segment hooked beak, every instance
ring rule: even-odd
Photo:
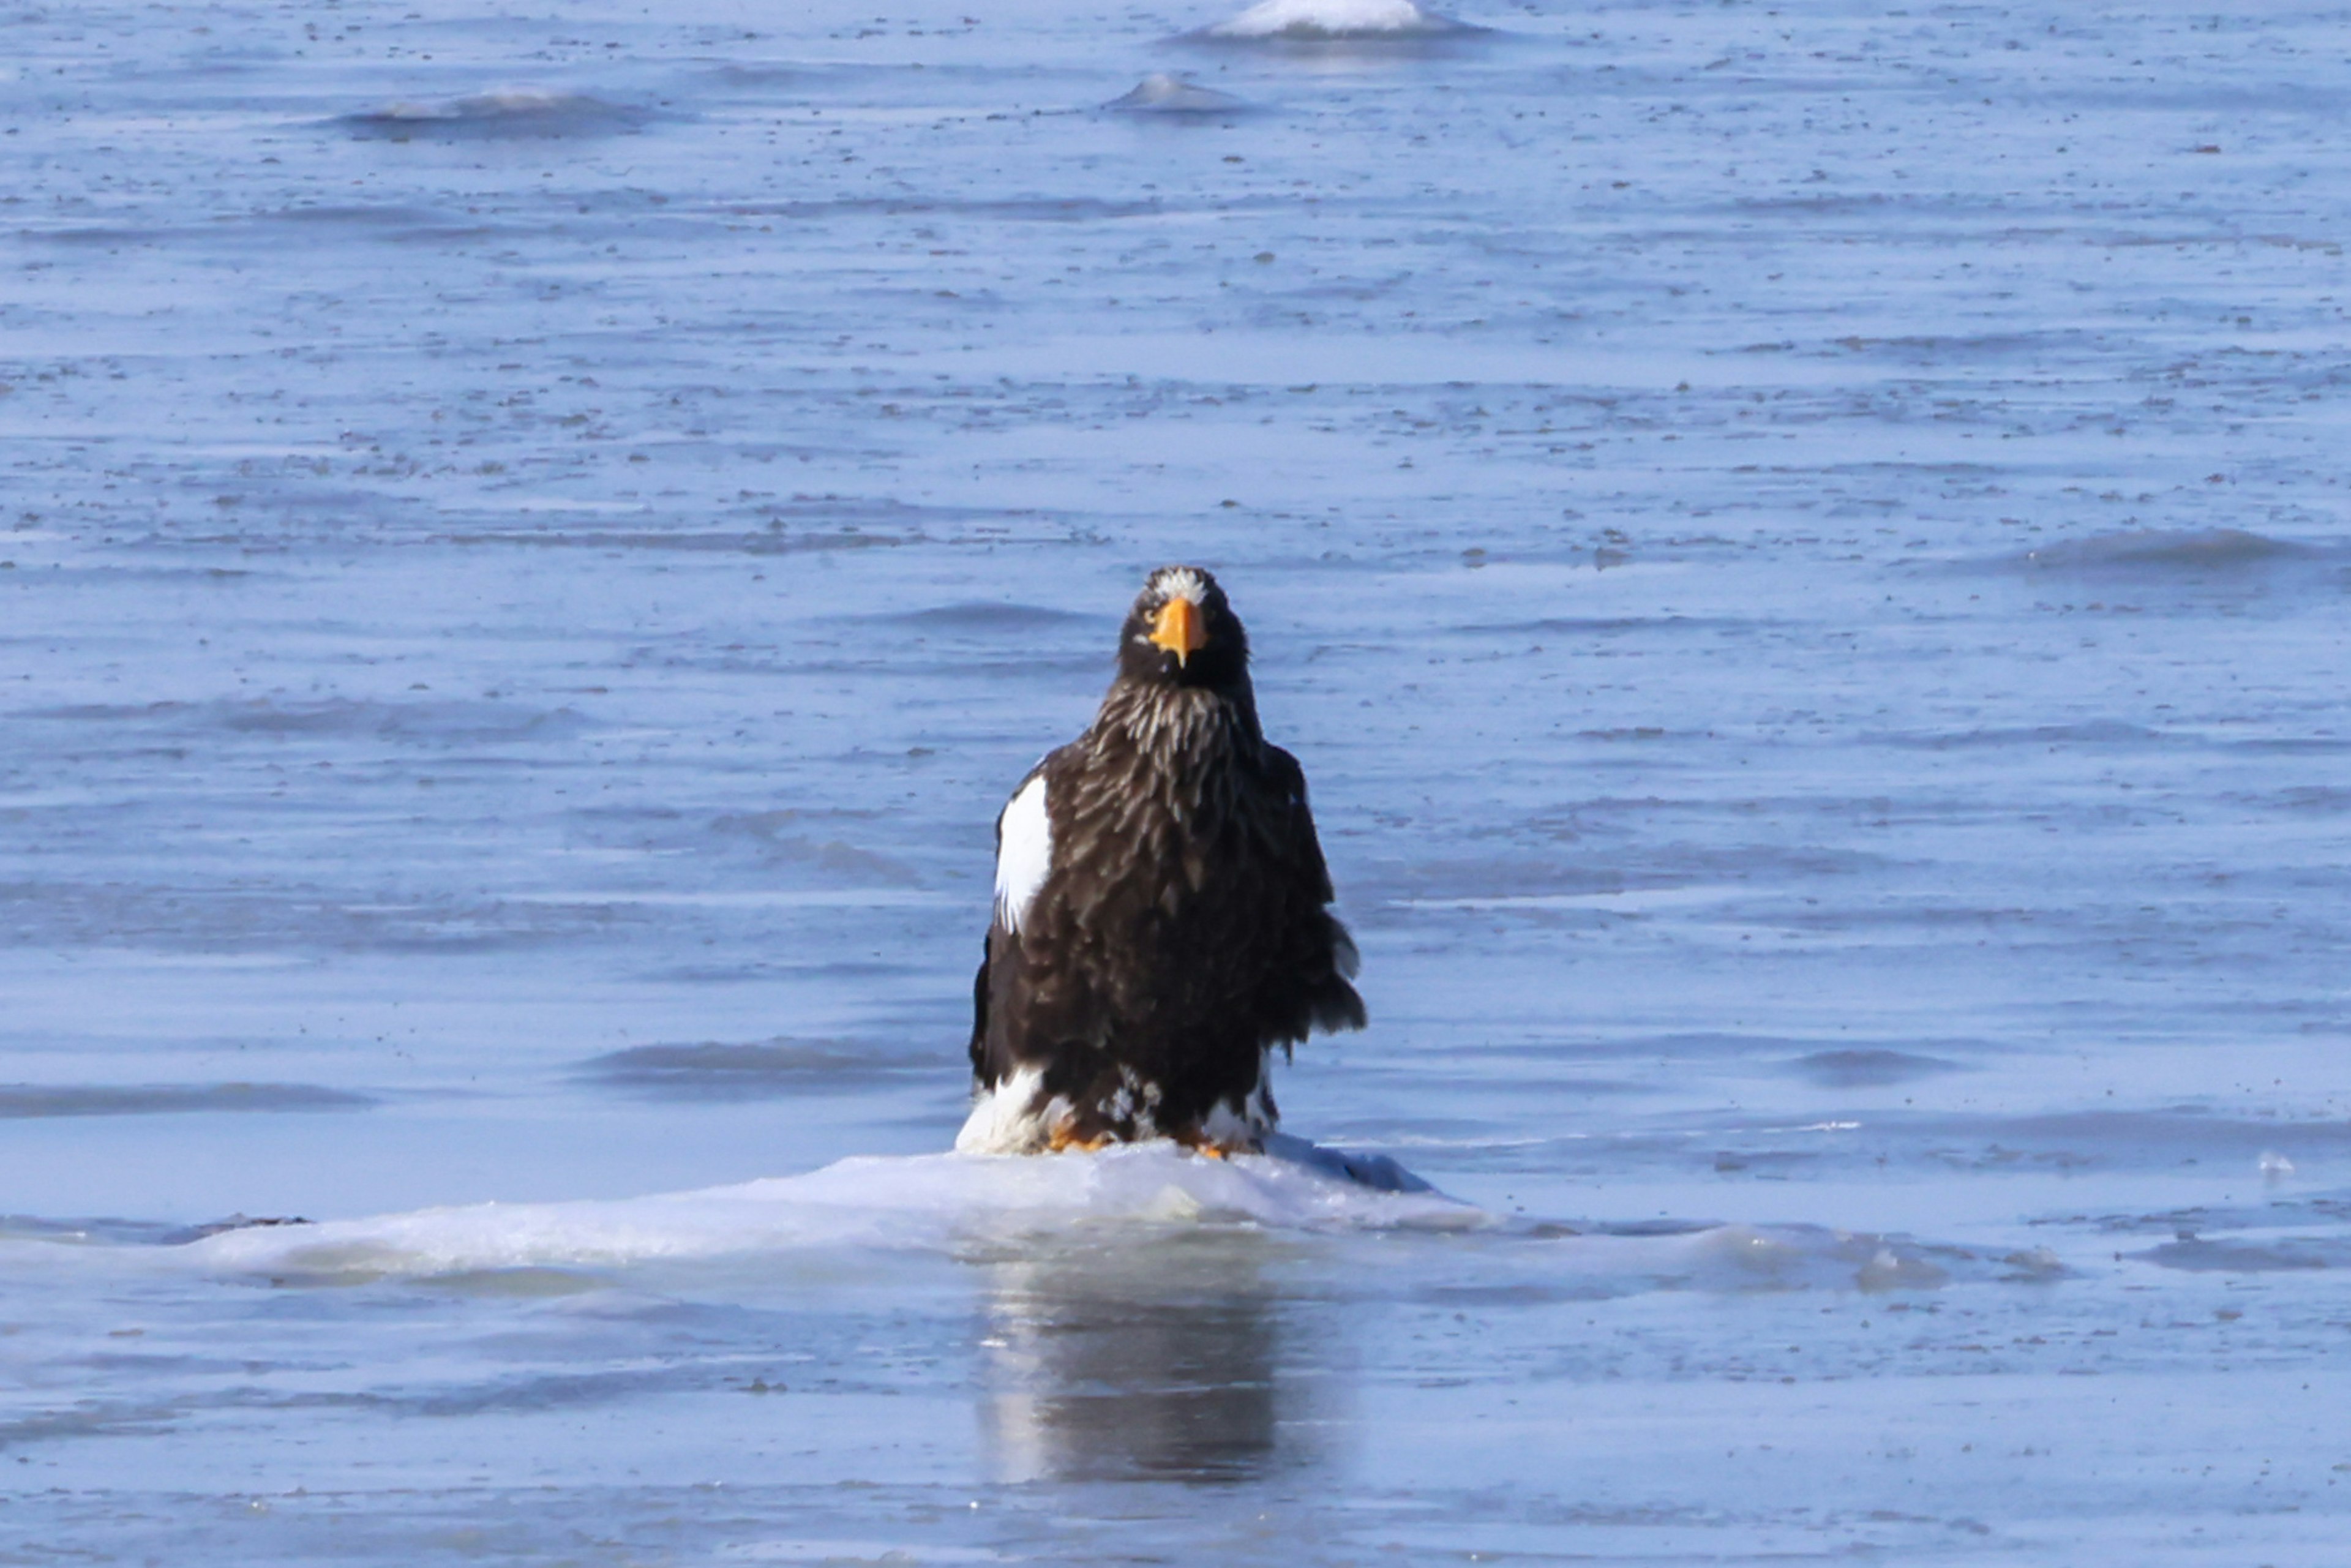
[[[1169,600],[1158,612],[1149,640],[1152,643],[1175,653],[1181,668],[1187,660],[1189,654],[1204,647],[1207,642],[1203,615],[1190,600],[1179,596]]]

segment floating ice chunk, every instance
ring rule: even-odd
[[[1698,1243],[1698,1253],[1728,1265],[1733,1273],[1776,1281],[1783,1280],[1806,1260],[1805,1250],[1789,1242],[1748,1226],[1725,1226]]]
[[[637,129],[652,117],[644,110],[580,94],[529,89],[511,88],[438,101],[395,101],[371,112],[344,116],[340,122],[359,135],[393,140],[424,137],[452,140],[546,138],[601,134]]]
[[[1196,37],[1228,40],[1271,39],[1319,40],[1427,37],[1472,30],[1459,23],[1424,9],[1410,0],[1264,0],[1231,19],[1202,29]]]
[[[1957,1249],[1926,1247],[1910,1239],[1797,1225],[1757,1226],[1732,1224],[1667,1241],[1662,1256],[1676,1260],[1667,1266],[1667,1277],[1705,1288],[1736,1291],[1856,1288],[1865,1292],[1939,1288],[1952,1278],[1946,1265],[1980,1265],[1980,1260]]]
[[[2011,1281],[2043,1282],[2064,1277],[2068,1271],[2059,1256],[2050,1248],[2039,1247],[2012,1252],[2001,1257],[1999,1260],[2013,1271],[2000,1276],[2001,1280]]]
[[[1153,73],[1144,77],[1133,89],[1102,106],[1106,110],[1137,114],[1200,115],[1234,112],[1248,108],[1245,101],[1238,97],[1192,83],[1179,76],[1165,73]]]
[[[1311,1231],[1479,1228],[1491,1222],[1483,1210],[1437,1193],[1387,1161],[1318,1149],[1302,1140],[1280,1139],[1281,1153],[1209,1159],[1163,1143],[1054,1156],[935,1155],[851,1158],[807,1175],[627,1200],[476,1206],[213,1235],[189,1249],[208,1268],[289,1278],[346,1280],[527,1268],[615,1267],[663,1260],[842,1247],[946,1250],[976,1238],[1049,1232],[1080,1222],[1221,1223]]]
[[[1935,1289],[1948,1282],[1949,1275],[1944,1270],[1918,1256],[1898,1252],[1891,1247],[1880,1247],[1856,1272],[1855,1284],[1862,1291],[1874,1293],[1907,1289]]]

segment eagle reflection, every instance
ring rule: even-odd
[[[1266,1275],[1268,1239],[1253,1233],[1199,1231],[1103,1237],[1093,1248],[1057,1241],[1054,1251],[992,1261],[985,1333],[987,1388],[981,1416],[996,1466],[1005,1480],[1171,1479],[1211,1482],[1244,1479],[1306,1457],[1283,1450],[1285,1430],[1296,1432],[1305,1392],[1294,1370],[1283,1367],[1281,1306]]]

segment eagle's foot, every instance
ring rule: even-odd
[[[1109,1146],[1114,1140],[1107,1136],[1084,1137],[1078,1134],[1066,1124],[1054,1129],[1049,1141],[1049,1151],[1056,1154],[1071,1152],[1093,1153]]]
[[[1263,1153],[1261,1147],[1253,1138],[1229,1142],[1219,1141],[1200,1128],[1195,1127],[1175,1134],[1172,1140],[1185,1149],[1208,1158],[1222,1160],[1233,1155]]]

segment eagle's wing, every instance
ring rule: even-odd
[[[974,983],[974,1024],[969,1051],[977,1082],[988,1087],[1009,1074],[1015,1065],[1008,1061],[990,1062],[988,1034],[991,984],[990,960],[997,944],[1020,931],[1051,869],[1052,836],[1047,804],[1047,768],[1056,752],[1040,760],[1023,779],[999,814],[996,830],[997,856],[993,915]]]
[[[1294,986],[1295,1037],[1301,1040],[1310,1028],[1327,1032],[1364,1028],[1368,1018],[1360,996],[1350,983],[1360,968],[1357,949],[1346,928],[1327,908],[1335,894],[1311,814],[1303,772],[1294,757],[1279,747],[1267,746],[1269,772],[1284,805],[1274,832],[1277,852],[1285,871],[1285,928],[1278,935],[1283,949],[1285,989]]]

